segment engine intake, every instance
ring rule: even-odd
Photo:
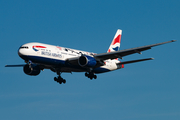
[[[39,74],[40,74],[40,70],[39,66],[35,65],[32,65],[31,68],[28,64],[26,65],[25,65],[23,69],[24,73],[28,75],[35,76]]]
[[[84,55],[80,57],[78,61],[78,62],[81,67],[94,67],[96,64],[97,63],[95,58],[94,58],[90,56],[86,56]]]

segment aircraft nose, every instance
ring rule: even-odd
[[[21,46],[18,50],[18,55],[21,56],[22,54]]]
[[[18,50],[18,55],[21,57],[26,55],[27,53],[28,48],[29,50],[28,46],[21,46]]]
[[[20,57],[23,56],[23,52],[24,54],[22,47],[22,45],[18,50],[18,54]]]

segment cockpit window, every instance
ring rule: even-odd
[[[28,49],[28,46],[22,46],[19,48]]]

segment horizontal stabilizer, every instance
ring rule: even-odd
[[[22,64],[18,65],[5,65],[5,67],[22,67],[26,65],[27,64]]]
[[[119,63],[117,63],[117,65],[128,64],[138,62],[149,60],[153,60],[155,58],[148,58],[144,59],[141,59],[137,60],[127,61]]]

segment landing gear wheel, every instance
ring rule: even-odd
[[[88,73],[85,73],[85,76],[88,77]]]
[[[65,84],[66,82],[66,80],[61,81]]]
[[[66,81],[66,80],[61,77],[59,73],[59,76],[58,77],[54,77],[54,81],[58,82],[60,84],[64,83],[65,85]]]
[[[60,84],[62,84],[62,81],[57,82]]]
[[[97,79],[97,77],[98,76],[94,75],[94,79]]]
[[[58,80],[55,76],[54,79],[54,81],[57,81]]]
[[[97,77],[98,76],[94,75],[95,74],[91,72],[89,73],[85,73],[85,76],[91,79],[92,81],[93,77],[95,79],[97,79]]]

